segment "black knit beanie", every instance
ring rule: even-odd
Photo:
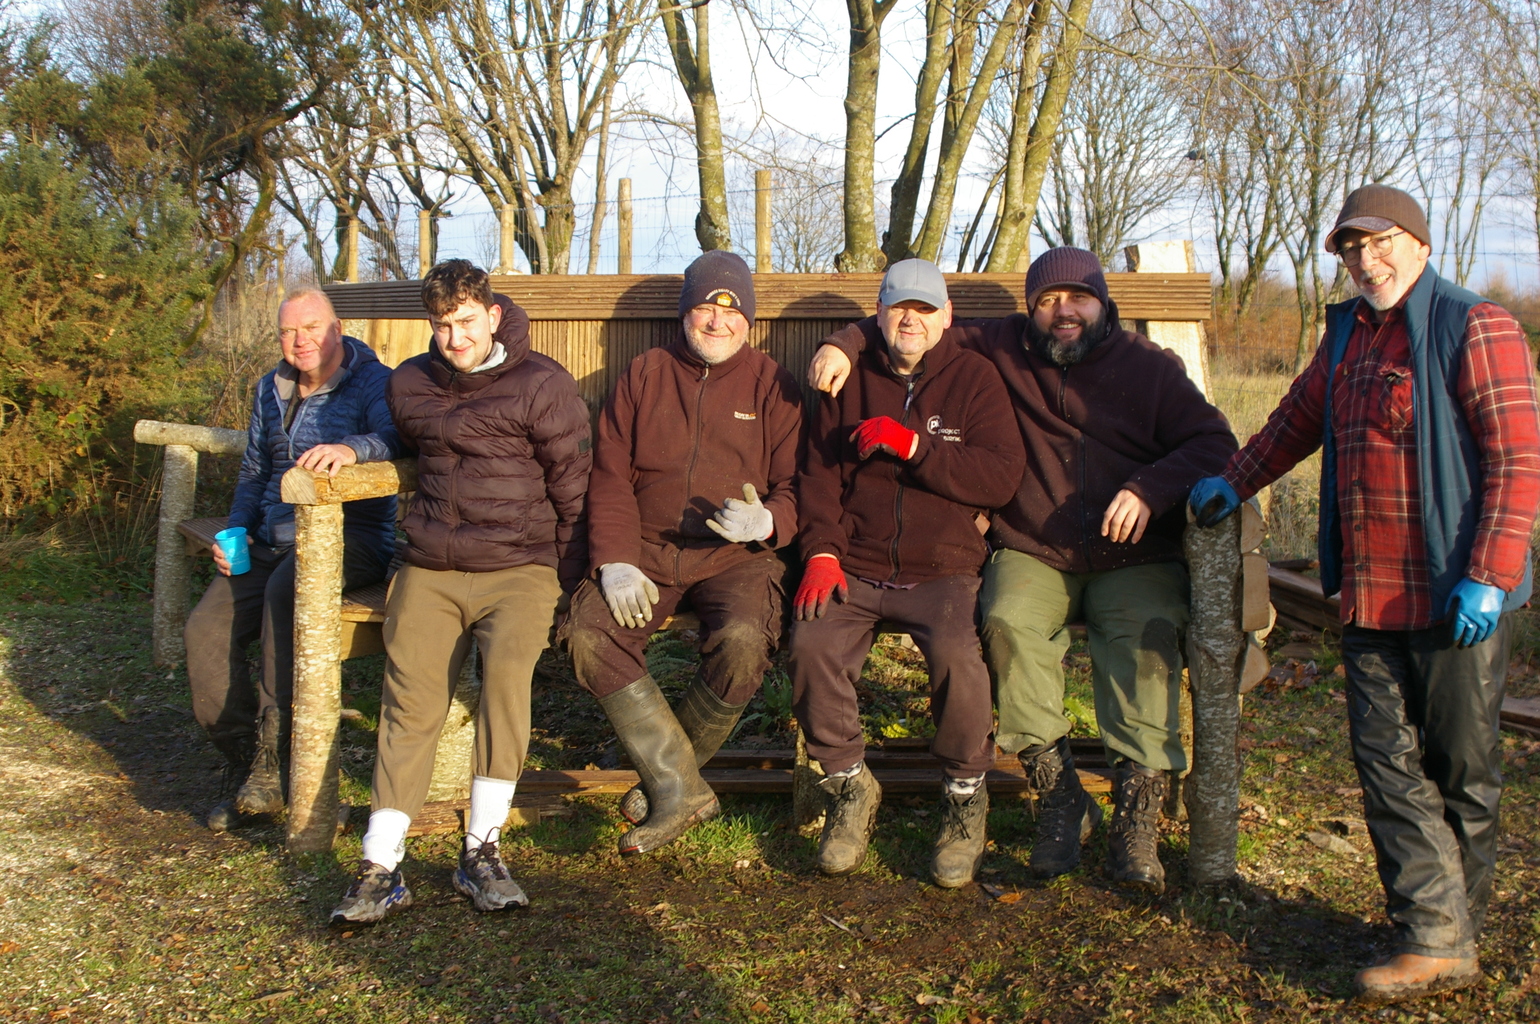
[[[1105,307],[1109,301],[1107,286],[1101,265],[1096,255],[1088,250],[1066,246],[1049,249],[1032,262],[1027,273],[1025,286],[1027,307],[1030,311],[1040,293],[1051,288],[1070,286],[1092,292]]]
[[[679,302],[679,314],[682,319],[696,305],[711,304],[737,309],[752,327],[755,317],[755,300],[752,274],[743,258],[734,253],[722,250],[712,250],[701,255],[686,269]]]

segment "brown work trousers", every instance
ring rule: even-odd
[[[575,593],[569,623],[563,629],[579,684],[599,699],[608,696],[649,673],[644,652],[648,641],[670,615],[685,608],[694,611],[701,621],[699,676],[719,699],[730,705],[746,704],[758,690],[780,638],[784,604],[783,582],[786,565],[776,554],[767,554],[687,587],[658,586],[659,598],[646,625],[635,629],[617,624],[596,581],[586,580]]]
[[[547,643],[560,588],[555,569],[538,564],[484,572],[438,571],[407,565],[396,574],[388,595],[383,633],[387,653],[372,795],[372,810],[393,809],[416,818],[430,786],[437,745],[473,637],[480,651],[482,690],[477,716],[473,771],[476,776],[515,781],[520,775],[529,744],[531,681],[535,663]]]
[[[883,588],[845,574],[850,597],[844,602],[832,599],[821,618],[793,622],[790,643],[795,712],[805,736],[809,756],[820,761],[825,773],[847,770],[863,759],[865,745],[855,688],[880,621],[887,620],[907,631],[925,658],[930,676],[930,710],[937,729],[930,750],[951,777],[971,777],[987,772],[994,764],[990,678],[982,659],[976,627],[978,576],[950,576],[902,589]]]

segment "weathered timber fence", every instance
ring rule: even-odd
[[[672,342],[678,336],[680,275],[493,275],[493,289],[509,296],[530,314],[532,348],[559,361],[573,374],[589,407],[597,409],[628,362],[648,348]],[[757,316],[749,341],[800,376],[820,341],[835,330],[874,312],[881,274],[761,274],[755,276]],[[341,317],[356,334],[389,366],[427,350],[430,336],[420,298],[420,281],[327,285],[326,290]],[[1109,290],[1124,321],[1142,327],[1151,322],[1199,322],[1212,317],[1211,283],[1207,274],[1124,273],[1107,275]],[[999,317],[1024,310],[1023,277],[1018,274],[947,274],[949,290],[957,317]]]
[[[185,659],[183,628],[189,612],[190,555],[177,527],[193,515],[199,453],[242,454],[248,441],[246,431],[143,420],[135,425],[135,442],[163,447],[162,493],[159,514],[153,599],[153,659],[158,666],[176,665]]]

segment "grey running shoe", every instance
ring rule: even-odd
[[[376,923],[393,911],[411,906],[412,896],[399,870],[387,870],[372,861],[365,860],[360,863],[358,872],[339,905],[331,912],[330,923],[334,925]]]
[[[514,881],[500,857],[496,842],[485,842],[472,851],[462,851],[458,868],[453,877],[453,885],[456,890],[470,899],[477,910],[487,912],[505,909],[511,905],[528,906],[529,900],[521,887]]]

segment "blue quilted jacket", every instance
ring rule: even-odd
[[[359,462],[391,460],[402,455],[401,443],[386,404],[385,389],[391,372],[362,341],[344,336],[345,355],[342,367],[325,386],[303,399],[297,397],[297,372],[284,360],[257,383],[248,435],[228,525],[245,527],[252,539],[280,549],[294,544],[294,507],[280,500],[281,477],[305,451],[319,444],[342,443],[355,450]],[[375,552],[382,568],[388,564],[394,549],[396,498],[392,496],[344,503],[344,543]],[[289,402],[301,402],[287,431],[283,425]]]

